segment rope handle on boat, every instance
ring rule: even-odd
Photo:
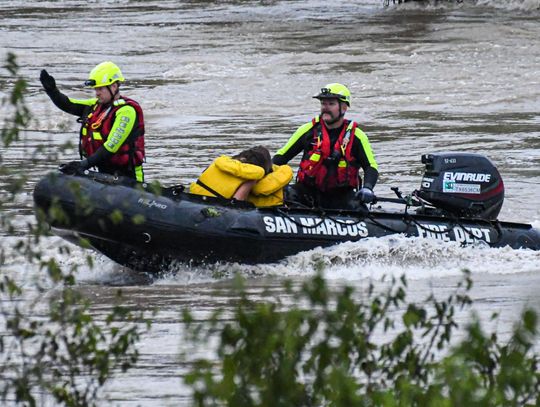
[[[333,217],[326,213],[322,209],[317,215],[324,217],[320,222],[314,225],[308,226],[310,225],[304,225],[297,222],[296,220],[286,213],[280,208],[276,208],[279,213],[285,217],[298,226],[309,228],[314,228],[319,226],[323,221],[325,217],[330,219],[339,224],[346,225],[355,225],[361,222],[364,218],[360,218],[357,222],[352,223],[343,221],[339,219]],[[313,208],[296,201],[288,201],[289,203],[293,203],[298,205],[306,209],[321,209],[319,208]]]
[[[368,212],[366,217],[370,219],[375,224],[386,230],[396,233],[404,233],[407,229],[410,223],[407,208],[412,205],[417,206],[424,206],[417,201],[414,201],[411,196],[403,197],[397,186],[390,189],[392,189],[399,198],[376,198],[377,201],[399,203],[407,205],[404,214],[404,222],[406,226],[405,230],[401,231],[392,228],[378,221]],[[277,212],[298,226],[310,229],[316,228],[322,224],[325,218],[328,218],[338,224],[350,226],[351,225],[356,225],[363,221],[366,218],[358,218],[358,220],[354,222],[346,221],[340,219],[332,216],[323,211],[317,214],[321,218],[319,222],[313,225],[305,225],[297,221],[287,213],[280,208],[276,208]],[[349,220],[353,220],[351,217]]]
[[[468,230],[466,226],[459,222],[459,218],[450,218],[451,222],[448,229],[440,231],[432,229],[423,225],[411,215],[404,213],[403,221],[407,226],[401,231],[390,227],[376,220],[371,214],[368,217],[374,224],[386,230],[396,233],[405,233],[411,223],[415,224],[418,228],[431,233],[441,235],[449,232],[453,230],[458,226],[473,240],[480,240],[490,245],[497,244],[502,238],[502,231],[499,221],[489,222],[498,235],[493,242],[489,242],[483,237],[476,236]]]
[[[463,231],[471,238],[474,240],[481,240],[486,243],[490,244],[484,237],[478,237],[471,233],[459,220],[460,218],[454,215],[451,219],[454,223],[448,231],[452,231],[456,226],[460,226]],[[488,222],[491,227],[496,231],[497,235],[496,239],[491,244],[497,244],[502,238],[502,231],[499,220],[490,221],[492,220],[483,220]],[[418,191],[416,189],[412,194],[416,200],[412,200],[414,204],[425,208],[426,202],[418,195]],[[427,230],[423,225],[417,223],[417,222],[413,217],[413,221],[422,229]],[[444,233],[447,231],[439,232],[428,229],[432,233]]]
[[[450,219],[454,222],[451,227],[447,231],[452,231],[456,226],[460,226],[463,231],[471,238],[474,240],[479,240],[483,241],[488,244],[490,244],[486,239],[482,237],[478,237],[473,234],[459,221],[460,217],[454,216]],[[498,220],[483,220],[488,222],[491,227],[496,230],[497,235],[496,239],[490,245],[497,244],[502,238],[502,231],[500,223]],[[416,189],[409,197],[413,206],[420,206],[425,209],[427,203],[418,195],[418,191]],[[419,227],[432,233],[439,234],[446,233],[446,231],[442,231],[440,232],[429,229],[418,223],[415,218],[410,219]],[[392,188],[398,195],[397,189]]]
[[[407,230],[410,224],[410,216],[404,216],[404,217],[403,221],[406,226],[404,230],[398,230],[391,227],[382,223],[375,219],[371,213],[367,216],[374,224],[388,231],[390,231],[396,233],[405,233]]]
[[[287,213],[280,208],[276,208],[276,211],[296,225],[302,227],[310,229],[315,228],[321,225],[324,221],[324,219],[329,219],[333,221],[337,224],[349,226],[358,224],[363,221],[364,218],[360,218],[356,221],[351,222],[342,220],[334,217],[328,214],[323,210],[316,214],[321,218],[319,222],[313,225],[305,225],[297,221]],[[351,217],[349,220],[353,220]]]
[[[411,223],[423,230],[435,234],[441,235],[449,232],[453,230],[458,226],[471,238],[474,240],[480,240],[488,244],[490,244],[485,238],[476,236],[466,228],[467,227],[460,222],[458,217],[450,218],[451,222],[448,229],[442,231],[434,230],[422,224],[412,216],[405,212],[403,215],[403,221],[405,225],[404,230],[399,230],[391,227],[379,221],[370,213],[368,214],[367,218],[374,224],[388,231],[395,233],[406,233]],[[361,219],[354,223],[345,222],[330,216],[323,211],[318,215],[321,217],[320,221],[313,225],[305,225],[297,221],[286,212],[279,208],[277,208],[277,212],[289,220],[296,225],[304,228],[313,229],[319,226],[323,223],[325,218],[330,219],[337,223],[345,225],[350,225],[357,224],[363,220]],[[502,233],[499,221],[491,222],[490,220],[490,225],[497,231],[497,238],[492,244],[498,243],[502,237]]]
[[[350,223],[352,222],[343,221],[339,219],[333,217],[329,215],[327,215],[327,217],[336,223],[344,225],[356,225],[363,221],[366,218],[358,218],[358,221],[354,222]]]
[[[313,225],[305,225],[299,222],[287,213],[280,208],[276,208],[276,211],[281,215],[289,220],[293,223],[298,226],[303,227],[310,229],[316,228],[322,224],[326,218],[330,219],[337,223],[344,225],[352,225],[360,223],[363,219],[359,219],[357,222],[351,223],[342,221],[339,219],[330,216],[323,211],[319,215],[321,218],[319,222]],[[446,231],[440,232],[436,231],[432,231],[431,229],[425,227],[416,221],[414,218],[407,214],[406,213],[403,219],[406,226],[403,230],[399,230],[395,229],[376,220],[374,216],[370,212],[367,217],[369,219],[376,225],[388,231],[396,233],[405,233],[407,230],[411,222],[417,224],[421,228],[428,231],[441,234],[448,232]],[[452,230],[455,226],[454,224],[450,230]]]
[[[318,227],[319,226],[324,222],[325,218],[325,212],[321,211],[319,215],[321,218],[319,222],[313,225],[305,225],[295,219],[282,209],[280,208],[276,208],[276,211],[281,215],[296,225],[300,227],[304,227],[309,229]]]
[[[488,222],[492,228],[496,230],[497,236],[496,240],[493,242],[488,242],[485,238],[481,237],[478,237],[471,233],[463,224],[458,221],[456,221],[456,225],[461,227],[470,238],[477,240],[481,240],[490,245],[499,243],[502,238],[502,231],[499,220],[495,220],[493,221],[488,221]],[[452,229],[456,228],[454,226]]]
[[[338,224],[349,226],[358,224],[366,218],[359,218],[357,221],[353,222],[344,221],[335,217],[331,216],[323,211],[317,214],[321,218],[320,221],[312,225],[306,225],[299,222],[287,213],[280,208],[276,208],[276,211],[281,215],[296,225],[304,228],[311,229],[316,228],[322,224],[325,219],[329,219],[333,221]],[[368,214],[367,218],[369,218],[375,224],[387,230],[397,233],[403,233],[407,230],[402,231],[396,230],[388,226],[381,223]],[[406,224],[408,225],[407,219],[404,219]]]
[[[502,238],[502,232],[499,220],[491,221],[487,221],[490,225],[497,233],[497,238],[492,242],[488,242],[485,238],[476,236],[471,232],[467,228],[464,224],[460,222],[458,217],[449,218],[451,221],[449,229],[442,231],[433,230],[425,226],[420,223],[414,218],[409,215],[410,221],[414,224],[421,229],[429,232],[435,234],[443,234],[449,232],[453,230],[458,226],[471,238],[474,240],[480,240],[490,245],[497,244]]]

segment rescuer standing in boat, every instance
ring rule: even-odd
[[[368,203],[374,200],[373,190],[378,178],[378,167],[367,136],[359,127],[357,123],[343,118],[350,105],[351,97],[348,87],[338,83],[332,83],[325,86],[315,98],[320,100],[321,114],[297,129],[287,143],[273,157],[274,164],[280,165],[285,164],[302,151],[304,151],[297,175],[297,183],[287,189],[287,200],[301,203],[308,206],[335,209],[358,209],[360,202]],[[358,172],[361,167],[364,173],[363,185]]]
[[[80,132],[79,149],[82,161],[73,161],[61,167],[62,171],[70,173],[96,166],[99,172],[130,177],[140,182],[144,180],[143,169],[142,165],[145,157],[144,146],[144,121],[142,109],[138,103],[131,99],[120,95],[120,82],[124,82],[124,77],[119,67],[112,62],[108,61],[98,64],[90,73],[88,79],[84,84],[95,89],[95,98],[80,100],[69,98],[58,90],[55,79],[45,70],[41,71],[40,80],[47,94],[58,108],[66,112],[77,116],[82,124]]]

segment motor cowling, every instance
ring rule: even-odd
[[[495,165],[486,157],[480,154],[447,152],[422,155],[422,162],[425,166],[425,171],[420,189],[417,193],[418,197],[443,210],[460,217],[472,217],[490,220],[495,220],[501,210],[504,199],[504,186],[503,181]]]

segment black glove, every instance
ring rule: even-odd
[[[328,163],[334,164],[338,163],[342,156],[341,151],[340,153],[339,149],[336,149],[327,157],[325,161]]]
[[[361,202],[366,203],[370,203],[375,201],[375,196],[372,190],[366,187],[362,187],[356,194],[356,198]]]
[[[60,165],[59,168],[60,171],[65,174],[72,175],[81,172],[85,169],[81,164],[83,162],[79,161],[70,161],[72,162],[65,163]]]
[[[40,74],[40,80],[42,84],[44,89],[47,91],[51,91],[55,89],[56,89],[56,83],[54,77],[48,74],[48,72],[44,69],[43,69]]]

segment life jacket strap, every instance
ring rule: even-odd
[[[217,197],[224,199],[228,199],[224,197],[224,196],[213,189],[198,179],[197,179],[196,183],[205,189],[209,192],[213,194]]]

